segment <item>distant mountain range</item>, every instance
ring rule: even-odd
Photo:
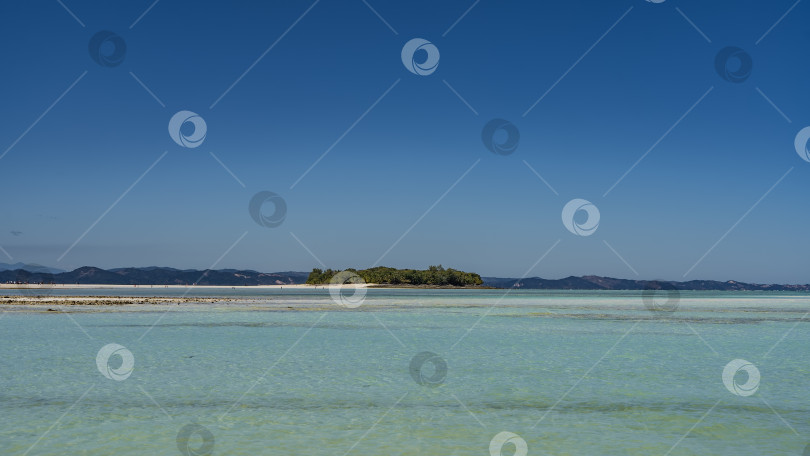
[[[165,267],[119,268],[106,270],[99,268],[86,266],[67,272],[52,273],[41,271],[30,271],[23,269],[0,271],[0,283],[14,282],[71,284],[132,285],[212,285],[229,286],[304,284],[309,273],[305,272],[289,272],[263,273],[251,270],[240,270],[228,269],[200,271],[191,269],[183,270]]]
[[[63,269],[52,268],[36,264],[29,264],[18,262],[13,264],[4,263],[0,263],[0,271],[12,270],[16,270],[21,269],[33,272],[60,273],[65,272]]]
[[[653,281],[620,279],[597,276],[572,276],[561,279],[545,279],[537,277],[521,279],[511,278],[482,277],[483,285],[498,288],[538,289],[559,290],[637,290],[671,288],[679,290],[722,291],[799,291],[806,292],[810,291],[810,284],[796,285],[762,284],[755,284],[733,281],[694,280],[681,282],[675,281]]]
[[[21,264],[11,265],[0,263],[0,283],[18,282],[31,283],[124,285],[197,285],[242,286],[304,284],[310,273],[293,271],[269,273],[246,270],[225,269],[204,271],[191,269],[183,270],[166,267],[119,268],[108,270],[86,266],[68,272],[42,266]],[[793,291],[810,292],[810,284],[799,285],[755,284],[733,281],[694,280],[681,282],[673,281],[654,281],[619,279],[599,276],[572,276],[561,279],[482,277],[484,287],[527,289],[568,290],[637,290],[671,288],[682,290],[743,291]],[[23,267],[13,269],[6,268],[19,265]]]

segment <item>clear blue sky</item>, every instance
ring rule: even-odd
[[[487,275],[522,276],[551,246],[555,247],[528,274],[550,278],[584,274],[682,280],[696,278],[809,283],[810,167],[794,150],[794,136],[810,123],[809,4],[800,3],[779,21],[795,0],[762,2],[671,0],[518,2],[462,1],[368,2],[387,24],[362,1],[209,2],[161,0],[142,16],[153,1],[91,2],[43,0],[0,4],[3,80],[0,86],[0,211],[0,245],[15,260],[69,269],[85,265],[108,267],[160,265],[194,269],[215,266],[263,270],[307,270],[320,265],[293,235],[330,268],[368,267],[384,255],[381,265],[419,268],[438,263]],[[169,119],[180,110],[194,111],[207,122],[207,136],[198,148],[181,148],[168,134]],[[602,216],[592,236],[578,236],[565,229],[560,216],[565,203],[579,197],[594,203]],[[272,229],[257,225],[247,211],[251,197],[262,190],[281,194],[289,209],[284,223]],[[441,53],[438,67],[430,76],[413,74],[402,64],[401,49],[412,38],[428,39]],[[482,143],[481,130],[494,117],[511,121],[521,133],[517,150],[508,156],[491,153]],[[715,69],[715,55],[726,46],[738,46],[750,55],[754,67],[744,83],[726,82]],[[114,31],[127,45],[123,62],[111,68],[91,59],[87,43],[100,30]],[[167,151],[166,155],[113,207],[113,203]],[[657,142],[656,146],[605,196],[606,191]],[[305,171],[329,149],[329,153],[293,187]],[[554,192],[526,166],[542,174]]]

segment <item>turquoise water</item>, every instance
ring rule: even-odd
[[[254,291],[199,288],[188,295],[252,298],[250,302],[114,308],[64,307],[64,312],[10,308],[0,318],[0,454],[61,455],[179,455],[178,435],[184,428],[189,441],[179,437],[186,454],[246,455],[281,454],[336,455],[489,455],[491,439],[504,430],[526,441],[529,455],[801,455],[810,440],[810,332],[803,318],[810,307],[810,296],[772,293],[681,293],[676,312],[661,314],[646,310],[640,293],[616,292],[469,291],[443,290],[370,290],[359,309],[337,307],[326,291],[268,290]],[[723,368],[735,358],[748,360],[761,374],[757,391],[751,396],[734,395],[723,383]],[[117,374],[122,357],[110,356],[106,378],[97,365],[98,350],[110,343],[120,344],[132,355],[134,369]],[[141,288],[136,290],[59,290],[59,294],[181,295],[186,291]],[[417,353],[433,352],[438,369],[429,361],[413,374],[409,367]],[[516,447],[507,442],[501,454],[511,456]],[[748,380],[744,372],[732,378],[740,385]]]

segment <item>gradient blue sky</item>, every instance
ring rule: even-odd
[[[0,174],[0,244],[14,260],[71,269],[83,265],[110,267],[159,265],[186,268],[208,268],[247,232],[215,266],[263,270],[308,270],[319,265],[291,232],[330,268],[371,266],[418,220],[424,216],[380,262],[393,267],[423,267],[438,263],[487,275],[522,276],[551,246],[556,245],[528,274],[550,278],[585,274],[678,280],[694,278],[772,282],[810,283],[807,197],[810,167],[792,148],[795,134],[810,123],[808,4],[800,3],[763,37],[796,1],[747,2],[670,0],[657,4],[639,0],[614,1],[500,2],[481,0],[448,32],[474,1],[368,1],[396,32],[391,30],[361,1],[320,0],[212,109],[211,105],[312,5],[312,1],[258,2],[160,1],[131,28],[153,1],[63,2],[79,19],[75,20],[56,0],[0,3],[3,80],[0,90]],[[209,126],[203,146],[187,150],[174,143],[166,130],[171,115],[183,109],[199,113]],[[246,210],[251,196],[266,189],[284,196],[289,210],[284,224],[271,230],[255,224]],[[410,74],[399,59],[403,44],[416,37],[434,42],[442,54],[437,72],[427,76]],[[572,198],[590,199],[602,213],[596,234],[581,238],[565,230],[559,214]],[[522,134],[517,152],[503,157],[489,152],[481,142],[481,128],[492,118],[508,119]],[[714,70],[715,54],[729,44],[745,49],[754,61],[752,77],[740,84],[724,81]],[[112,30],[127,42],[125,62],[115,68],[101,67],[88,56],[88,41],[98,30]],[[293,183],[396,81],[394,88],[291,190]],[[166,150],[167,155],[60,260],[57,260]],[[711,91],[607,196],[605,192],[712,87]],[[86,70],[84,77],[16,143],[25,130]],[[425,212],[475,163],[467,175],[426,216]],[[738,224],[734,225],[792,167],[792,171]],[[615,27],[571,70],[571,66],[615,23]],[[525,159],[559,194],[555,195],[524,163]],[[239,178],[244,188],[211,156],[212,152]],[[133,74],[152,90],[164,107],[133,79]],[[555,86],[527,115],[523,115],[551,86]],[[448,83],[469,103],[477,115],[450,90]]]

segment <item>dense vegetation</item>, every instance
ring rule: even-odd
[[[482,284],[482,280],[479,274],[461,271],[450,268],[446,269],[440,265],[438,266],[430,266],[427,270],[399,269],[384,267],[378,267],[362,270],[346,269],[346,271],[354,272],[367,283],[399,285],[463,286],[473,286]],[[332,278],[341,271],[329,269],[323,271],[315,267],[309,275],[306,284],[328,284]]]

